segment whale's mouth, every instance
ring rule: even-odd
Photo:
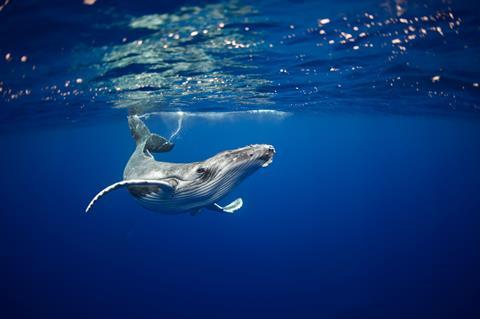
[[[265,152],[265,154],[260,157],[261,159],[265,161],[261,166],[264,168],[269,166],[273,161],[273,157],[276,152],[274,147],[273,146],[269,146]]]
[[[263,164],[262,165],[263,168],[268,167],[273,161],[273,157],[272,157]]]

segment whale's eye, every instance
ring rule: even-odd
[[[201,167],[197,169],[197,173],[199,174],[203,174],[206,173],[207,170],[205,168]]]

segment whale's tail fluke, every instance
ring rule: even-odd
[[[143,147],[145,152],[147,150],[151,152],[168,152],[173,148],[174,144],[173,144],[163,137],[156,134],[150,132],[150,131],[143,121],[136,115],[129,115],[128,118],[128,122],[131,133],[136,142],[137,147],[139,146]]]

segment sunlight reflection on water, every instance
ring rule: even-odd
[[[60,49],[61,55],[39,48],[38,52],[10,48],[4,45],[0,49],[3,58],[0,62],[0,100],[6,104],[21,107],[7,109],[2,116],[15,116],[41,113],[53,116],[58,113],[69,118],[108,109],[128,109],[131,114],[158,111],[235,111],[266,108],[288,111],[367,110],[407,113],[427,111],[432,113],[459,112],[476,113],[479,109],[479,60],[478,25],[468,11],[434,0],[421,4],[409,1],[369,1],[376,6],[351,2],[349,7],[332,8],[315,2],[290,3],[287,12],[273,0],[256,4],[233,0],[210,4],[175,7],[165,12],[118,12],[99,1],[88,7],[88,14],[75,16],[76,22],[91,16],[90,23],[78,26],[90,41],[73,44],[70,50]],[[58,29],[38,44],[63,34]],[[63,17],[57,14],[49,17],[55,22]]]

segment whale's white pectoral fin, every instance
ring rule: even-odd
[[[243,206],[243,202],[242,198],[238,198],[229,204],[223,207],[223,211],[227,213],[233,213],[238,210]]]
[[[233,213],[238,210],[243,206],[243,200],[240,198],[238,198],[229,204],[223,207],[214,202],[214,204],[207,207],[208,209],[220,212],[229,213]]]
[[[142,180],[126,180],[115,183],[107,187],[98,193],[90,202],[85,211],[87,213],[98,199],[110,192],[119,188],[127,186],[159,186],[163,191],[167,192],[171,192],[175,189],[171,184],[165,181],[159,180]]]

